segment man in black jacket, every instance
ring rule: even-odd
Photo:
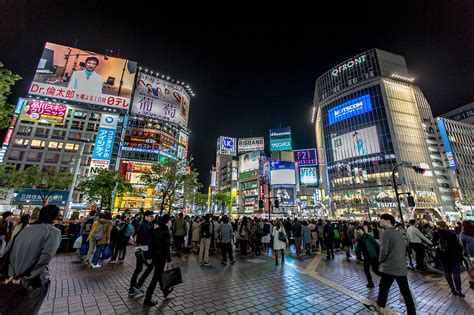
[[[330,221],[327,221],[327,223],[324,227],[323,231],[323,235],[325,243],[327,254],[327,259],[334,259],[334,229]]]
[[[151,263],[151,257],[149,249],[150,242],[153,229],[154,213],[151,211],[144,211],[144,218],[142,222],[138,227],[136,240],[138,245],[135,252],[136,260],[136,267],[131,280],[129,291],[129,297],[133,297],[137,298],[143,296],[144,292],[140,289],[146,279],[153,269],[154,267]],[[147,265],[147,267],[137,284],[137,279],[143,269],[143,264]]]
[[[153,276],[145,295],[144,306],[149,307],[159,303],[151,299],[158,282],[160,283],[160,288],[163,288],[161,276],[165,268],[166,264],[171,262],[171,249],[170,251],[171,236],[170,229],[171,223],[169,214],[164,214],[159,221],[159,227],[153,231],[150,243],[150,251],[153,263],[155,268]],[[173,291],[173,288],[162,290],[165,298]]]

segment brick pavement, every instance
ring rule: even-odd
[[[60,254],[54,258],[50,266],[51,274],[51,288],[39,314],[140,314],[148,312],[152,314],[271,314],[310,314],[314,313],[327,314],[368,314],[361,302],[365,297],[375,301],[378,288],[370,290],[365,288],[365,276],[360,264],[344,262],[342,253],[337,255],[335,261],[320,260],[320,254],[313,257],[295,257],[294,253],[286,259],[285,266],[275,267],[271,257],[263,256],[238,259],[234,266],[222,266],[218,255],[211,255],[211,266],[200,267],[194,254],[173,255],[173,262],[182,268],[183,281],[167,299],[163,298],[158,288],[153,299],[159,301],[158,306],[148,309],[141,308],[143,297],[136,300],[128,297],[128,286],[134,267],[133,247],[129,247],[125,263],[117,265],[108,265],[94,270],[81,265],[75,254]],[[411,272],[410,276],[419,300],[420,313],[425,314],[445,313],[454,314],[473,314],[473,291],[470,291],[464,300],[450,295],[446,284],[442,278],[433,276],[421,276]],[[398,290],[392,289],[389,298],[389,307],[396,312],[404,312],[404,307],[398,302]]]

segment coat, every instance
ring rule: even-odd
[[[301,235],[302,233],[303,243],[304,244],[310,244],[312,239],[310,230],[308,226],[304,226],[303,224]]]
[[[273,229],[272,234],[274,238],[273,249],[274,250],[279,250],[286,249],[286,242],[280,241],[278,236],[279,234],[279,232],[283,232],[286,236],[286,232],[284,228],[282,227],[279,228],[281,229],[277,229],[277,227],[273,227]],[[288,236],[287,237],[288,239]]]
[[[199,242],[200,240],[200,226],[199,222],[193,221],[191,229],[192,229],[192,241],[195,242]]]

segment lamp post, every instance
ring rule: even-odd
[[[392,179],[396,197],[399,213],[401,220],[402,226],[405,227],[404,219],[403,216],[401,208],[400,199],[399,197],[397,185],[395,177],[395,172],[399,166],[403,165],[404,164],[400,163],[395,165],[394,166],[392,169]]]

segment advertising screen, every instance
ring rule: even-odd
[[[455,156],[451,146],[450,141],[448,137],[444,122],[442,119],[438,119],[437,122],[441,137],[441,139],[445,148],[446,155],[448,160],[448,162],[450,169],[456,170],[457,169],[457,165]]]
[[[259,167],[259,162],[260,152],[258,151],[254,151],[252,152],[246,153],[240,156],[239,159],[239,173],[244,173],[248,171],[258,169]]]
[[[188,123],[189,109],[189,96],[183,86],[171,83],[150,75],[144,74],[142,71],[139,75],[138,83],[135,89],[132,107],[132,112],[149,117],[171,122],[180,126],[186,128]]]
[[[318,183],[317,178],[317,174],[316,167],[299,167],[300,183],[300,184],[308,186],[317,186]]]
[[[271,161],[270,184],[273,185],[295,185],[296,183],[294,162],[276,161]]]
[[[317,165],[317,160],[316,149],[306,149],[302,150],[294,150],[294,158],[295,162],[299,165]]]
[[[246,152],[253,151],[264,150],[264,138],[262,137],[255,137],[253,138],[239,138],[238,141],[238,152]]]
[[[294,206],[295,203],[294,188],[288,187],[279,187],[274,189],[275,196],[279,199],[281,207],[282,206]]]
[[[270,129],[270,148],[271,152],[282,151],[290,150],[292,149],[291,140],[291,130],[288,126],[287,128],[274,129]]]
[[[372,107],[370,97],[369,95],[366,95],[356,98],[328,110],[329,125],[342,121],[351,117],[372,111]]]
[[[335,162],[338,161],[356,157],[364,156],[381,152],[380,149],[377,133],[377,129],[374,125],[370,127],[366,128],[343,134],[339,136],[332,135],[331,137],[333,153]]]
[[[45,101],[39,100],[27,99],[23,108],[23,110],[20,116],[20,120],[25,121],[38,122],[50,124],[63,124],[65,118],[67,114],[68,106],[63,104],[50,103]]]
[[[29,94],[99,105],[124,109],[129,109],[131,95],[137,66],[136,62],[78,49],[51,43],[46,43],[33,80],[29,90]]]
[[[235,156],[236,154],[236,139],[234,138],[229,137],[221,136],[218,141],[219,141],[219,151],[221,155],[226,155]]]

